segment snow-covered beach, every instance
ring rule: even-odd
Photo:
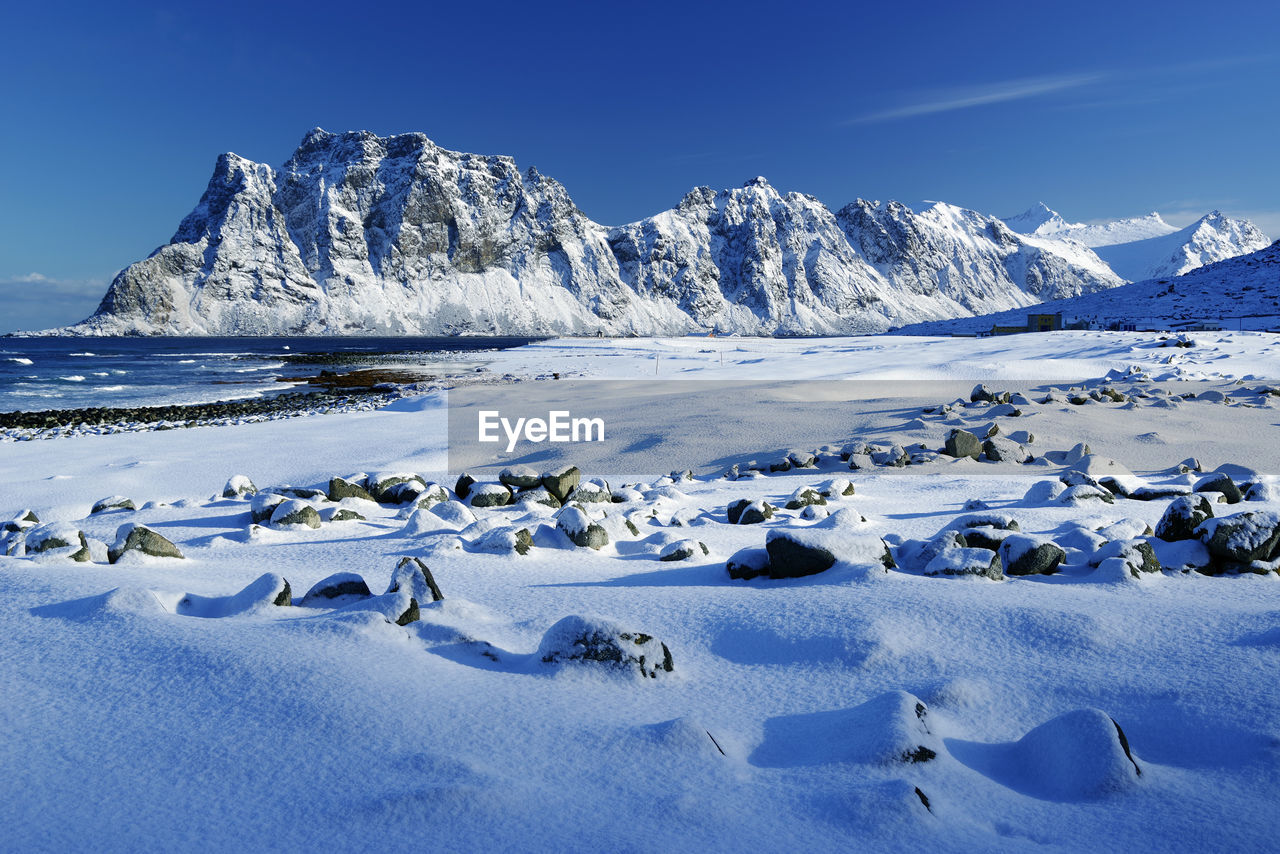
[[[723,455],[743,458],[738,480],[703,459],[674,458],[666,471],[629,471],[626,453],[600,457],[581,479],[607,478],[612,501],[586,500],[577,515],[532,501],[487,508],[451,494],[447,392],[401,399],[381,409],[257,423],[0,444],[0,518],[34,510],[40,525],[16,521],[0,561],[4,750],[9,787],[0,812],[10,850],[372,849],[419,837],[436,850],[807,850],[851,846],[869,850],[1264,850],[1280,828],[1274,792],[1280,779],[1280,579],[1265,566],[1226,565],[1205,536],[1164,540],[1159,525],[1181,493],[1206,496],[1216,519],[1246,513],[1266,535],[1280,505],[1275,437],[1280,351],[1268,333],[1203,333],[1181,341],[1150,333],[1061,332],[993,339],[564,339],[487,354],[486,369],[526,390],[561,379],[778,381],[807,390],[851,380],[902,386],[860,407],[839,399],[778,403],[750,430],[724,428]],[[732,579],[725,565],[757,561],[769,538],[830,545],[835,565],[805,577]],[[107,556],[124,525],[144,525],[172,543],[184,557]],[[1030,463],[938,455],[955,429],[1031,456]],[[305,597],[311,587],[337,573],[358,573],[373,596]],[[1063,552],[1054,574],[1012,575],[1021,558],[1048,542]],[[1196,492],[1218,467],[1250,494],[1233,505]],[[289,485],[320,525],[292,524],[266,494]],[[34,554],[40,531],[82,533],[90,562],[74,561],[78,542]],[[404,556],[421,558],[445,598],[439,601],[397,567]],[[758,524],[729,524],[730,505],[767,501],[774,515]],[[1026,387],[1027,404],[967,400],[978,380],[994,391]],[[923,382],[961,383],[965,399],[917,400]],[[688,429],[691,400],[673,396],[666,438]],[[328,499],[336,476],[380,497]],[[603,642],[575,661],[573,641],[594,626]],[[222,494],[233,475],[251,478],[260,496]],[[128,497],[138,510],[89,510],[106,496]],[[608,534],[600,549],[573,545],[589,526]],[[791,449],[802,467],[767,473]],[[1001,581],[973,570],[1000,556]],[[978,531],[964,547],[943,541],[958,531]],[[895,566],[887,569],[868,543],[884,544]],[[657,477],[690,468],[697,479]],[[405,619],[411,591],[420,614]],[[767,472],[747,477],[749,458]]]

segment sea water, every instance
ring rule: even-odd
[[[534,339],[478,337],[344,337],[340,338],[238,337],[78,337],[74,338],[0,338],[0,411],[28,411],[98,407],[129,407],[202,403],[274,395],[294,388],[294,384],[280,381],[281,377],[305,377],[324,369],[344,371],[360,367],[359,362],[334,365],[311,362],[291,363],[284,357],[313,354],[360,356],[371,353],[369,364],[378,363],[378,355],[415,354],[392,367],[433,366],[442,369],[483,361],[482,351],[522,345]]]

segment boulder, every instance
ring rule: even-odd
[[[579,483],[581,479],[581,473],[576,466],[569,466],[543,473],[541,479],[542,486],[558,501],[563,504]]]
[[[222,493],[222,498],[241,498],[247,495],[252,495],[257,492],[257,488],[247,476],[241,475],[234,475],[225,483]]]
[[[1193,495],[1176,498],[1170,504],[1155,527],[1155,536],[1161,540],[1170,541],[1197,539],[1196,530],[1203,522],[1214,517],[1212,505],[1209,499],[1202,495]]]
[[[348,508],[337,508],[329,515],[327,520],[335,522],[342,521],[367,521],[366,517],[355,511]]]
[[[515,503],[520,504],[539,504],[548,507],[557,509],[562,506],[560,501],[553,496],[545,487],[538,486],[534,488],[519,492],[515,497]]]
[[[466,546],[469,551],[496,554],[509,554],[526,555],[534,545],[530,531],[526,528],[518,528],[514,526],[499,526],[484,533]]]
[[[729,504],[727,511],[728,520],[730,524],[757,524],[772,518],[774,514],[774,507],[764,500],[740,499]]]
[[[1243,500],[1243,494],[1231,477],[1224,473],[1210,475],[1200,480],[1195,486],[1193,491],[1197,493],[1218,493],[1224,495],[1227,504],[1236,504]]]
[[[475,479],[464,471],[455,482],[454,491],[459,500],[465,501],[470,492],[471,487],[476,483]]]
[[[770,564],[768,550],[761,548],[746,548],[735,552],[726,563],[726,571],[731,579],[748,579],[768,575],[770,570]]]
[[[795,468],[812,468],[817,466],[817,456],[811,452],[793,449],[787,452],[787,461]]]
[[[23,549],[27,555],[38,554],[52,554],[57,552],[59,556],[78,562],[92,562],[92,554],[85,534],[72,526],[59,523],[52,523],[27,529],[22,541]],[[18,551],[16,543],[11,547],[15,555]]]
[[[478,508],[501,507],[511,503],[513,497],[510,488],[500,483],[484,483],[482,484],[473,484],[469,490],[467,500],[472,507]]]
[[[115,564],[128,552],[136,552],[157,557],[182,559],[184,556],[174,543],[144,525],[126,524],[117,529],[115,543],[108,551],[109,563]]]
[[[1003,437],[996,436],[986,440],[982,446],[982,450],[988,460],[995,462],[1006,462],[1023,463],[1028,460],[1029,455],[1025,448],[1018,443]]]
[[[1006,574],[1013,576],[1020,576],[1055,573],[1066,556],[1065,551],[1060,547],[1047,539],[1020,534],[1010,534],[1000,543],[999,552]]]
[[[327,604],[333,600],[342,597],[368,597],[372,594],[366,582],[359,574],[348,572],[340,572],[329,576],[313,585],[303,598],[301,604],[305,606],[320,604]]]
[[[684,539],[670,543],[659,552],[659,561],[682,561],[700,554],[704,556],[709,555],[709,549],[704,543],[690,539]]]
[[[408,592],[416,602],[429,602],[442,601],[444,597],[427,565],[420,558],[407,556],[401,558],[392,574],[391,580],[387,593],[395,593],[403,590]]]
[[[275,506],[270,518],[270,524],[274,527],[304,526],[315,530],[321,527],[321,521],[318,511],[310,504],[299,499],[288,499]]]
[[[265,612],[276,607],[292,607],[292,590],[287,580],[275,573],[265,573],[237,593],[229,596],[212,597],[188,594],[179,601],[175,609],[177,615],[210,618],[232,617]]]
[[[530,467],[521,465],[504,468],[498,475],[499,482],[515,490],[530,489],[541,485],[541,474]]]
[[[603,527],[593,522],[585,512],[576,507],[569,506],[562,509],[557,515],[557,528],[561,531],[577,546],[598,550],[609,543],[608,535]]]
[[[822,482],[817,488],[819,493],[824,497],[830,499],[836,499],[854,495],[856,490],[854,484],[846,478],[836,478]]]
[[[250,515],[253,523],[263,523],[270,520],[277,506],[287,500],[285,496],[275,493],[257,492],[250,500]]]
[[[597,478],[581,482],[573,489],[565,503],[612,503],[613,497],[609,484],[605,480]]]
[[[879,536],[858,534],[849,531],[812,527],[800,529],[773,529],[766,535],[766,547],[769,557],[771,578],[794,578],[820,573],[832,567],[838,560],[852,564],[881,566],[887,569],[896,566],[886,543]]]
[[[450,500],[443,503],[433,505],[427,512],[452,526],[456,529],[461,529],[476,521],[476,516],[462,501]]]
[[[101,499],[95,503],[90,511],[90,515],[96,515],[101,513],[119,510],[133,511],[137,509],[136,504],[130,499],[126,497],[116,495]]]
[[[929,576],[950,575],[977,575],[996,580],[1003,579],[1002,564],[1000,556],[988,549],[951,547],[942,549],[924,567],[924,574]]]
[[[34,511],[27,509],[20,512],[12,518],[5,522],[0,530],[11,533],[16,533],[39,524],[39,519],[37,515]]]
[[[364,500],[373,501],[373,497],[363,485],[349,481],[341,477],[334,477],[329,480],[327,495],[328,500],[337,502],[347,498],[356,498]]]
[[[647,634],[625,630],[613,623],[602,619],[574,615],[561,619],[544,634],[537,651],[538,658],[545,664],[562,666],[568,664],[588,664],[650,678],[673,671],[673,660],[667,645]]]
[[[1247,511],[1229,516],[1207,519],[1198,526],[1195,533],[1202,543],[1206,546],[1217,565],[1232,564],[1248,564],[1254,561],[1272,561],[1280,555],[1280,513],[1272,511]],[[1233,567],[1223,566],[1224,571]]]
[[[825,505],[827,502],[825,497],[816,489],[812,487],[802,487],[795,490],[786,504],[787,509],[795,510],[812,505]]]
[[[1125,570],[1133,577],[1139,577],[1140,573],[1158,573],[1163,568],[1150,543],[1142,539],[1129,539],[1127,540],[1114,540],[1105,544],[1089,558],[1089,565],[1097,567],[1110,560],[1119,560],[1123,565]]]
[[[978,525],[963,529],[962,533],[968,547],[986,550],[994,552],[998,550],[1006,538],[1011,535],[1011,531],[986,525]]]
[[[1085,798],[1098,798],[1130,788],[1142,773],[1133,755],[1127,738],[1117,723],[1103,712],[1095,709],[1082,709],[1064,714],[1037,727],[1002,753],[1003,761],[1023,780],[1029,794],[1053,801],[1078,801]]]
[[[969,457],[976,460],[982,452],[983,448],[982,442],[972,433],[958,428],[950,431],[946,438],[943,453],[956,458]]]

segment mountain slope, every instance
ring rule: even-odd
[[[1035,312],[1062,313],[1064,322],[1083,321],[1096,327],[1132,325],[1137,328],[1174,329],[1204,321],[1217,321],[1227,328],[1262,329],[1280,327],[1280,241],[1252,253],[1203,266],[1181,276],[1147,280],[1088,295],[1042,303]],[[995,325],[1016,326],[1026,323],[1026,311],[1007,311],[979,316],[904,326],[900,333],[924,335],[987,332]]]
[[[336,134],[314,129],[279,171],[231,154],[221,156],[204,195],[167,244],[117,275],[94,317],[60,332],[71,334],[452,334],[461,332],[528,334],[677,334],[709,328],[746,334],[821,334],[881,331],[895,324],[1020,306],[1115,286],[1121,282],[1091,251],[1078,245],[1019,235],[994,218],[942,204],[918,215],[898,203],[855,202],[835,215],[810,195],[778,192],[760,177],[732,190],[693,189],[675,209],[614,229],[593,222],[577,208],[562,185],[532,169],[521,172],[510,157],[474,155],[443,149],[419,133],[381,138],[367,132]]]

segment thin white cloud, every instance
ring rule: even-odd
[[[1105,79],[1106,75],[1099,72],[1023,78],[986,84],[980,86],[933,93],[922,100],[848,120],[844,124],[870,124],[954,111],[987,105],[1031,98],[1090,85]]]

